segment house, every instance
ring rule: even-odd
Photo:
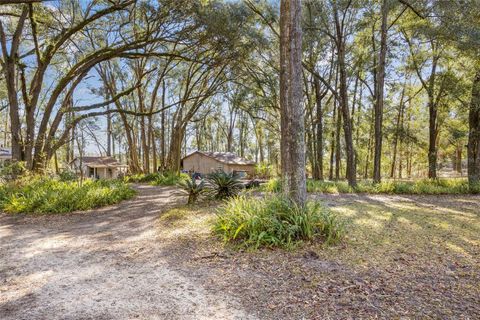
[[[127,173],[128,165],[122,164],[112,157],[92,156],[85,156],[81,158],[77,157],[70,163],[73,170],[78,174],[82,172],[85,177],[88,177],[100,179],[114,179],[118,177]]]
[[[230,152],[212,152],[196,151],[182,158],[183,170],[191,172],[196,172],[202,174],[208,174],[220,170],[229,173],[235,172],[240,174],[244,173],[252,177],[255,173],[255,162],[238,156]]]

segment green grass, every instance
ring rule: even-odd
[[[132,198],[136,193],[128,184],[122,181],[114,180],[96,180],[98,181],[87,180],[80,186],[78,182],[74,181],[63,181],[47,177],[25,177],[18,181],[6,184],[0,185],[0,210],[9,213],[65,213],[80,210],[85,210],[117,203],[123,200]]]
[[[254,249],[261,247],[276,247],[291,248],[302,242],[321,238],[327,243],[331,243],[340,239],[344,233],[343,224],[323,206],[318,202],[310,202],[304,207],[299,207],[287,199],[281,196],[271,196],[263,198],[255,198],[240,196],[231,199],[219,208],[214,224],[213,231],[222,237],[225,242],[233,243],[238,246]]]
[[[447,194],[461,194],[480,193],[480,186],[470,186],[466,180],[462,179],[442,179],[434,180],[424,179],[413,181],[384,181],[376,185],[370,181],[360,181],[355,189],[350,187],[346,181],[322,181],[307,179],[307,191],[310,193],[325,193],[329,194],[346,193],[360,193],[383,194],[428,194],[432,195]],[[260,187],[260,191],[271,192],[279,192],[281,189],[281,181],[278,179],[271,179]]]
[[[478,198],[467,195],[454,197],[447,195],[435,197],[416,197],[406,201],[402,199],[377,200],[366,197],[337,197],[333,200],[334,206],[330,209],[348,222],[349,229],[345,248],[331,247],[326,250],[320,249],[316,252],[324,259],[339,259],[351,265],[361,265],[370,266],[389,265],[397,266],[399,262],[398,258],[407,259],[402,265],[404,272],[418,272],[418,268],[435,265],[441,261],[478,266],[478,250],[480,243],[480,213],[478,209]]]

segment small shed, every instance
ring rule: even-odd
[[[92,156],[86,156],[81,158],[77,157],[71,162],[71,166],[74,171],[78,174],[82,172],[85,177],[89,177],[99,179],[114,179],[118,177],[127,173],[128,165],[122,164],[112,157]]]
[[[202,174],[208,174],[220,170],[228,173],[232,173],[236,172],[241,173],[243,172],[252,177],[255,173],[255,161],[250,160],[240,157],[233,153],[229,152],[214,152],[196,151],[182,158],[183,170],[191,172],[196,172]]]

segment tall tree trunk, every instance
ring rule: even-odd
[[[331,146],[330,151],[329,172],[329,180],[332,181],[334,176],[333,177],[334,169],[334,162],[336,145],[335,140],[335,132],[336,132],[335,128],[332,128],[331,135]],[[336,122],[335,121],[337,109],[337,99],[334,99],[334,106],[332,118],[332,123]]]
[[[107,114],[107,152],[107,156],[112,156],[112,116],[109,112],[109,114]],[[109,110],[109,106],[107,106],[107,110]],[[107,98],[108,100],[108,97]]]
[[[381,180],[381,168],[382,146],[383,135],[382,131],[383,123],[384,95],[385,70],[387,47],[388,20],[389,0],[383,0],[381,12],[382,17],[380,49],[377,67],[376,70],[377,88],[376,92],[375,115],[375,140],[374,163],[373,182],[378,184]]]
[[[334,8],[336,35],[336,42],[338,59],[339,73],[339,86],[340,106],[340,110],[342,114],[342,121],[344,132],[346,155],[346,175],[349,186],[354,187],[357,185],[355,154],[353,143],[352,130],[352,124],[348,102],[348,95],[347,74],[345,56],[345,39],[343,22],[341,22],[338,14],[337,5],[335,4]]]
[[[0,21],[0,42],[3,56],[2,67],[5,79],[7,93],[9,104],[10,125],[11,137],[12,160],[24,161],[23,144],[21,133],[21,125],[19,111],[19,105],[17,96],[18,92],[16,84],[17,80],[16,72],[16,61],[21,38],[28,12],[28,6],[24,5],[12,38],[7,42],[7,35],[5,34],[2,21]]]
[[[395,169],[397,158],[398,143],[399,139],[402,121],[403,116],[404,104],[404,99],[406,87],[406,83],[404,83],[402,90],[399,107],[396,120],[395,131],[393,141],[393,154],[390,173],[390,178],[394,178],[395,174]]]
[[[139,138],[141,140],[139,144],[142,146],[143,170],[141,170],[145,173],[150,173],[150,161],[149,157],[150,153],[147,138],[147,128],[144,114],[140,118],[139,128],[140,134]],[[138,93],[139,103],[140,108],[140,112],[146,112],[144,101],[143,93],[140,87],[137,89]]]
[[[468,147],[468,180],[470,185],[472,185],[480,183],[480,70],[478,68],[473,82],[470,106],[469,111],[469,124]]]
[[[364,179],[367,179],[368,177],[369,170],[368,170],[370,165],[370,161],[372,157],[373,149],[371,148],[372,144],[374,127],[373,123],[371,123],[369,131],[366,156],[364,171]],[[373,118],[374,108],[372,108],[372,120]]]
[[[456,145],[455,163],[455,169],[457,173],[462,174],[462,149],[463,151],[462,144],[460,143]]]
[[[340,178],[341,164],[341,139],[342,117],[342,113],[338,109],[336,122],[335,145],[335,180],[339,180]]]
[[[282,0],[280,14],[280,80],[281,82],[280,89],[284,91],[280,94],[283,98],[281,101],[282,153],[287,155],[285,160],[287,165],[282,167],[282,173],[284,182],[283,187],[284,192],[296,203],[301,206],[305,205],[306,199],[305,151],[305,137],[304,118],[302,104],[303,100],[302,79],[302,40],[301,17],[301,0]]]
[[[320,91],[320,85],[318,77],[314,77],[314,81],[316,102],[316,127],[317,131],[316,136],[316,171],[315,178],[323,181],[324,177],[323,168],[323,120],[322,99],[322,95]]]
[[[174,126],[172,129],[170,147],[168,157],[168,168],[171,172],[176,173],[180,172],[181,157],[182,145],[183,141],[185,132],[184,126]]]
[[[428,158],[428,178],[433,179],[437,179],[437,144],[436,146],[437,138],[437,106],[435,105],[433,96],[429,98],[428,108],[429,110],[429,135]]]
[[[158,161],[157,156],[156,140],[155,131],[153,127],[153,117],[154,116],[150,115],[148,124],[149,124],[149,141],[150,148],[152,152],[152,172],[157,172]]]

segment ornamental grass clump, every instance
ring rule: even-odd
[[[305,241],[320,239],[329,244],[339,241],[344,235],[344,224],[326,208],[318,202],[310,201],[303,207],[298,206],[287,198],[281,195],[275,195],[262,198],[254,198],[242,196],[232,198],[221,206],[216,216],[213,229],[214,233],[222,237],[224,241],[243,247],[256,249],[260,247],[276,247],[291,248]]]

